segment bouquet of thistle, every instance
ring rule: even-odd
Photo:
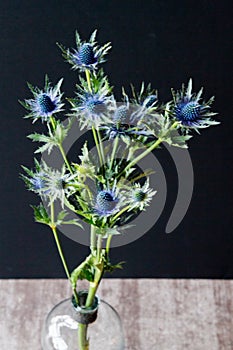
[[[74,305],[79,305],[78,281],[84,279],[89,282],[89,289],[83,307],[91,309],[99,285],[104,273],[121,267],[122,263],[113,265],[110,260],[110,249],[112,237],[127,229],[134,217],[139,215],[151,202],[157,190],[150,188],[149,178],[153,169],[141,170],[136,164],[164,142],[170,145],[186,148],[188,140],[192,137],[191,133],[218,123],[210,118],[215,114],[209,110],[214,97],[206,102],[201,99],[202,89],[196,94],[192,92],[192,79],[178,91],[172,90],[172,100],[166,103],[159,103],[157,91],[142,83],[138,92],[131,84],[131,97],[122,88],[122,101],[117,103],[107,77],[100,65],[104,62],[111,47],[110,42],[100,47],[96,41],[96,31],[94,31],[87,42],[82,40],[76,31],[76,48],[70,50],[58,43],[64,58],[79,74],[74,97],[66,99],[70,105],[68,114],[64,112],[65,104],[61,91],[62,79],[53,87],[46,74],[44,88],[40,89],[28,84],[33,97],[20,103],[30,112],[25,116],[34,122],[42,122],[48,130],[45,134],[34,133],[28,136],[34,142],[39,142],[40,146],[35,153],[45,153],[49,156],[54,148],[58,149],[63,159],[63,166],[59,169],[52,168],[44,159],[40,161],[35,158],[35,168],[31,170],[23,165],[24,173],[21,175],[26,184],[27,189],[39,195],[41,202],[38,206],[33,206],[35,221],[49,226],[52,230],[66,275],[72,286]],[[90,233],[82,233],[90,236],[90,255],[72,271],[69,270],[60,242],[58,229],[63,225],[76,225],[78,230],[82,230],[83,222],[90,226]],[[84,142],[75,160],[70,160],[63,147],[71,129],[76,122],[81,130],[89,130],[94,138],[90,142]],[[87,334],[88,325],[79,323],[78,332],[78,342],[80,350],[89,349]],[[96,151],[96,156],[91,155],[90,146],[94,143]],[[70,212],[76,213],[72,221],[66,218]],[[55,210],[56,203],[60,203],[59,210]]]

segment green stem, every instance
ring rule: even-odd
[[[52,230],[55,240],[60,257],[66,274],[68,279],[70,280],[70,275],[66,262],[62,249],[60,243],[57,232],[56,226],[54,222],[54,204],[52,201],[51,206],[51,224],[50,226]]]
[[[117,136],[114,140],[113,150],[112,153],[110,165],[110,171],[112,168],[115,157],[116,153],[119,140],[119,139]]]
[[[55,120],[53,116],[51,116],[50,119],[51,124],[53,128],[54,131],[56,127],[56,125]]]
[[[96,248],[96,237],[95,226],[93,225],[91,225],[90,241],[90,246],[92,254]]]
[[[159,146],[159,144],[165,140],[165,136],[173,129],[177,127],[176,126],[180,124],[177,121],[173,123],[169,129],[163,136],[163,138],[158,138],[156,142],[152,144],[152,145],[139,155],[135,158],[128,164],[124,170],[124,172],[131,168],[134,165],[139,161],[142,159],[157,147]],[[121,172],[118,176],[118,177],[122,175],[122,173]]]
[[[100,235],[98,235],[97,244],[97,252],[96,257],[95,270],[94,281],[92,282],[90,282],[87,299],[86,302],[85,307],[91,307],[94,301],[95,295],[100,282],[103,274],[103,270],[104,266],[102,261],[102,236]]]
[[[97,240],[97,257],[96,262],[99,263],[101,258],[102,242],[102,237],[99,233]]]
[[[92,126],[92,130],[93,136],[97,150],[98,155],[100,162],[100,166],[104,165],[103,164],[103,161],[99,145],[99,143],[95,128],[93,127],[95,126]]]
[[[89,91],[92,92],[91,83],[90,75],[90,71],[87,69],[85,69],[86,78],[88,85]]]
[[[105,162],[105,156],[103,147],[102,140],[99,129],[98,128],[97,126],[97,134],[99,142],[100,149],[102,160],[103,165]]]
[[[128,164],[124,170],[125,171],[127,171],[129,169],[142,159],[157,147],[158,147],[158,145],[164,140],[160,138],[158,140],[143,152],[135,158]]]
[[[73,173],[73,171],[69,163],[64,150],[62,145],[60,144],[59,143],[59,148],[65,163],[67,167],[71,174]]]
[[[106,246],[105,250],[106,248],[107,257],[109,255],[110,247],[112,236],[113,235],[109,235],[107,239]]]
[[[92,306],[93,304],[96,293],[98,287],[103,274],[103,263],[101,263],[102,238],[100,234],[98,237],[97,246],[96,262],[95,266],[95,270],[94,281],[90,282],[87,299],[86,300],[85,307],[88,308]],[[88,325],[84,325],[79,323],[78,328],[78,343],[80,350],[88,350],[89,348],[89,344],[87,338],[87,333]],[[91,244],[96,245],[96,240],[95,227],[91,227]]]
[[[89,348],[89,346],[87,338],[87,326],[89,325],[79,323],[78,326],[78,345],[80,350],[88,350]]]
[[[121,210],[112,218],[112,222],[113,222],[119,217],[126,211],[131,208],[131,205],[129,205],[125,207]]]
[[[103,145],[102,145],[100,133],[98,129],[97,128],[97,132],[93,126],[92,129],[93,135],[97,150],[100,161],[100,165],[101,167],[104,163],[104,154]],[[88,86],[90,93],[92,93],[91,80],[90,75],[90,71],[87,69],[85,69],[86,78]]]

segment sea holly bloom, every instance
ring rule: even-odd
[[[31,112],[25,118],[32,118],[34,123],[39,119],[47,122],[51,116],[63,110],[62,108],[64,104],[61,101],[62,93],[61,95],[60,89],[63,79],[60,79],[56,85],[52,88],[47,75],[45,77],[45,86],[43,91],[36,87],[34,87],[30,84],[28,84],[29,88],[33,95],[34,99],[28,99],[20,103]]]
[[[107,120],[108,111],[108,107],[112,100],[112,96],[107,96],[104,94],[100,94],[98,93],[94,94],[87,92],[82,94],[77,94],[77,98],[72,100],[72,107],[73,115],[77,117],[78,121],[79,121],[81,130],[85,127],[93,127],[91,126],[97,127],[103,123]]]
[[[117,213],[122,204],[123,198],[119,193],[119,189],[116,185],[116,183],[111,187],[104,187],[98,188],[98,190],[95,196],[94,202],[93,205],[93,212],[99,217],[105,219],[109,216],[113,215]]]
[[[40,195],[41,196],[46,196],[46,193],[48,189],[46,183],[47,177],[46,179],[46,174],[40,171],[33,172],[28,169],[25,167],[22,168],[28,173],[29,177],[25,176],[26,175],[21,175],[28,189],[29,190],[34,192]]]
[[[101,124],[106,122],[110,107],[113,103],[114,98],[111,93],[111,89],[112,89],[109,85],[108,81],[104,74],[102,70],[97,73],[93,73],[90,77],[91,84],[92,88],[90,92],[90,90],[87,81],[81,77],[79,77],[81,83],[77,87],[76,98],[68,99],[72,107],[73,114],[72,115],[77,118],[80,124],[80,128],[88,127],[91,128],[92,126],[97,127]]]
[[[117,137],[121,138],[121,139],[127,143],[127,139],[134,140],[135,140],[141,137],[141,136],[146,137],[150,137],[151,133],[150,132],[143,129],[140,129],[137,127],[126,124],[119,124],[117,125],[113,123],[109,123],[102,126],[101,127],[101,128],[105,133],[106,138],[110,140],[114,139]]]
[[[22,174],[20,175],[26,185],[28,190],[32,191],[40,195],[41,195],[46,192],[46,176],[45,172],[42,171],[40,163],[35,159],[34,161],[35,165],[35,171],[33,171],[24,166],[22,166],[23,170],[25,171],[26,175]]]
[[[126,195],[128,196],[127,201],[130,205],[131,210],[136,208],[140,210],[140,211],[145,210],[145,207],[150,205],[150,203],[153,197],[156,193],[158,191],[153,191],[149,186],[149,180],[147,180],[142,187],[140,183],[135,183],[134,186],[129,188]]]
[[[156,116],[161,109],[162,108],[158,106],[158,92],[154,89],[151,88],[151,84],[147,84],[146,88],[144,83],[141,83],[141,88],[139,92],[136,92],[135,88],[132,84],[131,87],[133,98],[131,99],[131,103],[135,105],[135,111],[131,116],[131,121],[134,122],[139,122],[140,124],[145,121],[146,122],[147,120],[152,118],[156,111]]]
[[[88,42],[82,41],[80,37],[78,32],[76,30],[76,49],[72,49],[72,50],[64,48],[63,46],[59,44],[60,49],[62,50],[63,56],[67,62],[71,64],[73,69],[75,70],[79,69],[81,71],[85,71],[85,69],[94,70],[98,67],[99,64],[105,62],[105,57],[108,52],[111,48],[111,44],[107,43],[100,47],[97,44],[96,40],[97,29],[91,35]]]
[[[128,109],[129,109],[128,105],[124,105],[126,104],[122,105],[116,108],[114,112],[113,118],[113,122],[117,124],[120,124],[125,122],[129,113]]]
[[[180,122],[181,130],[186,133],[191,129],[193,129],[198,132],[198,129],[205,128],[210,126],[219,124],[220,123],[209,118],[218,113],[210,112],[210,107],[215,97],[211,97],[208,102],[201,101],[202,89],[196,94],[192,93],[192,79],[190,79],[188,85],[187,90],[183,84],[181,91],[175,92],[172,89],[173,97],[173,109],[172,114],[175,119]]]
[[[43,198],[47,198],[51,203],[58,199],[61,201],[62,206],[64,206],[65,195],[70,195],[72,188],[72,182],[74,175],[66,174],[66,170],[64,166],[61,171],[48,167],[45,162],[40,163],[35,159],[35,172],[23,166],[23,168],[27,175],[21,175],[22,178],[27,186],[28,190],[32,191],[38,194]]]
[[[151,94],[153,95],[150,95],[144,100],[142,105],[146,108],[148,108],[152,107],[156,104],[158,100],[157,95]]]
[[[117,198],[113,192],[109,190],[101,190],[103,191],[99,191],[96,197],[96,209],[100,215],[107,215],[112,214],[116,206],[117,200]]]
[[[141,136],[149,136],[148,132],[141,126],[139,126],[130,122],[131,116],[135,110],[135,106],[130,104],[127,96],[123,88],[124,103],[119,106],[115,100],[111,108],[112,108],[109,112],[109,121],[103,125],[101,125],[101,129],[104,130],[107,139],[113,139],[117,137],[121,138],[126,141],[126,138],[131,139],[136,139]]]
[[[31,189],[35,192],[41,194],[46,193],[46,175],[44,173],[40,172],[39,173],[35,173],[33,177],[30,179]]]

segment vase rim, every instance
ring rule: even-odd
[[[73,294],[71,300],[74,309],[79,313],[86,314],[90,314],[96,312],[98,308],[100,303],[100,299],[98,295],[95,295],[94,301],[92,305],[93,306],[88,307],[88,308],[84,306],[86,305],[81,306],[77,304],[76,303],[74,296]],[[84,297],[84,302],[85,304],[86,297],[88,294],[88,290],[84,289],[85,290],[79,290],[77,293],[79,298],[80,297]]]

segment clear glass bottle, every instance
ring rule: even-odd
[[[118,314],[114,308],[104,301],[96,297],[94,305],[91,309],[87,309],[79,307],[75,307],[72,298],[66,299],[55,306],[48,315],[45,321],[42,332],[42,346],[43,350],[80,350],[78,343],[78,329],[80,322],[87,325],[87,337],[89,341],[89,350],[102,350],[106,349],[111,350],[124,350],[124,338],[122,324]],[[78,293],[82,293],[86,293],[86,291],[82,291]]]

